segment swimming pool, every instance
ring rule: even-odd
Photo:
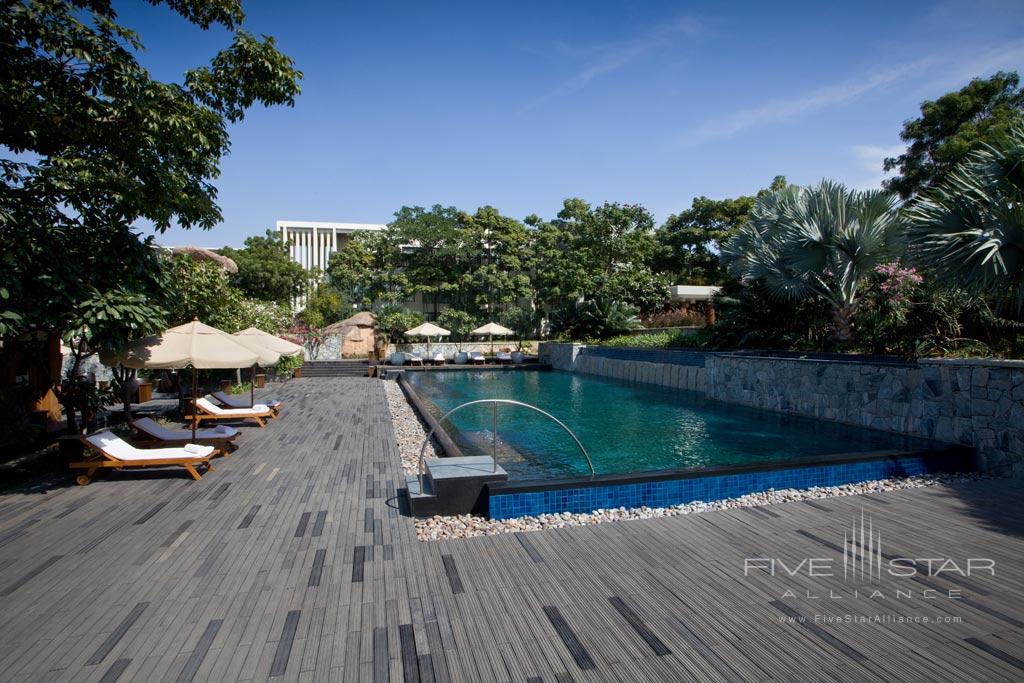
[[[590,454],[597,475],[617,475],[668,470],[703,470],[793,462],[811,462],[833,454],[928,450],[934,442],[876,430],[761,410],[710,400],[702,393],[558,371],[468,371],[406,373],[406,378],[436,417],[467,401],[486,398],[511,399],[531,404],[556,416],[575,432]],[[588,465],[568,435],[548,419],[525,409],[501,404],[498,409],[498,459],[513,481],[564,479],[591,475]],[[491,454],[492,407],[474,406],[456,413],[442,425],[465,455]]]

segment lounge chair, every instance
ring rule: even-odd
[[[443,353],[439,352],[434,355],[432,360],[433,364],[442,366],[446,364],[446,359]]]
[[[70,463],[69,468],[86,470],[76,476],[76,482],[83,486],[89,484],[98,469],[118,469],[144,467],[181,466],[196,480],[202,478],[197,467],[204,466],[206,471],[213,471],[210,460],[215,450],[214,446],[190,444],[178,447],[147,449],[140,449],[133,446],[108,430],[80,438],[89,449],[95,451],[95,456],[83,461]]]
[[[498,363],[511,363],[512,359],[511,354],[507,352],[497,352],[495,358]]]
[[[249,400],[240,395],[232,395],[222,391],[212,392],[211,396],[227,408],[251,408]],[[273,399],[261,399],[260,404],[265,405],[272,410],[274,418],[278,417],[283,404],[281,401]]]
[[[261,428],[265,426],[265,420],[273,417],[273,412],[267,405],[257,404],[249,408],[238,408],[228,409],[217,406],[204,397],[195,400],[195,419],[200,422],[204,420],[254,420]],[[186,419],[193,419],[191,415]]]
[[[212,428],[197,430],[195,438],[192,438],[191,431],[175,430],[169,429],[149,417],[135,420],[130,423],[137,433],[137,437],[133,440],[139,445],[166,446],[183,446],[188,443],[214,446],[217,452],[225,455],[235,448],[233,441],[240,433],[237,429],[224,425],[218,425]]]
[[[474,364],[485,364],[486,360],[485,356],[479,351],[471,351],[469,357],[470,362]]]
[[[424,362],[421,354],[417,353],[408,353],[407,356],[407,360],[410,366],[413,365],[418,365],[422,367],[424,366]]]

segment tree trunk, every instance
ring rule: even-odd
[[[842,346],[848,345],[853,338],[853,318],[855,309],[854,305],[847,304],[843,304],[833,308],[833,318],[836,329],[835,334],[836,341]]]

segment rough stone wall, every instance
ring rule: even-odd
[[[977,448],[980,467],[985,471],[1024,477],[1024,362],[988,360],[924,360],[915,365],[893,365],[720,355],[707,358],[707,396],[723,401],[848,423],[972,446]]]
[[[572,371],[581,373],[697,391],[704,391],[705,368],[686,365],[637,361],[620,358],[608,358],[581,352],[584,346],[576,344],[542,343],[540,353],[540,361],[550,363],[555,369]]]

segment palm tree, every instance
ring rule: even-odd
[[[1016,125],[1004,136],[978,150],[962,163],[940,184],[917,199],[907,210],[911,250],[916,259],[946,281],[975,293],[993,295],[999,304],[1012,303],[1018,318],[1024,306],[1024,126]]]
[[[901,243],[901,224],[893,195],[880,191],[855,191],[825,179],[817,187],[805,188],[789,186],[759,198],[748,223],[722,247],[722,255],[732,273],[744,281],[762,280],[771,295],[780,300],[798,301],[813,296],[822,297],[831,304],[838,342],[845,343],[852,339],[854,317],[865,277],[877,266],[893,260],[899,252]]]

